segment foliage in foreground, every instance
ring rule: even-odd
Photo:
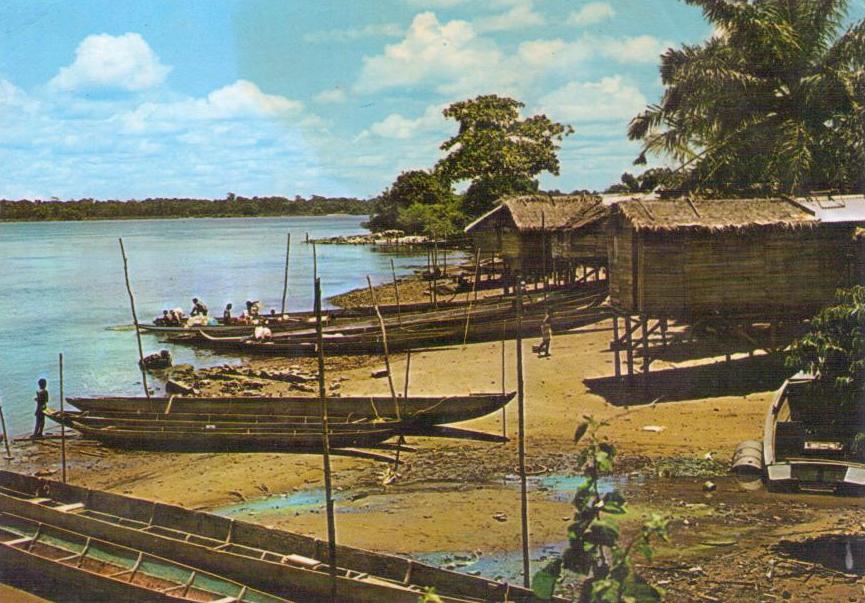
[[[665,90],[658,104],[652,105],[630,122],[629,138],[645,143],[636,163],[645,163],[646,153],[667,155],[687,166],[689,188],[711,193],[799,193],[822,189],[861,190],[865,187],[865,136],[865,18],[841,33],[850,0],[754,0],[749,2],[724,0],[683,0],[688,4],[699,6],[716,33],[706,42],[667,50],[661,57],[660,74]]]
[[[580,452],[578,460],[586,480],[578,487],[573,503],[576,509],[574,521],[568,528],[568,546],[561,556],[536,573],[532,581],[532,587],[536,595],[543,599],[551,598],[564,568],[584,578],[578,601],[582,603],[648,603],[660,601],[664,591],[647,582],[635,572],[632,559],[633,553],[637,553],[650,560],[653,554],[651,540],[657,538],[667,541],[667,520],[656,514],[643,524],[639,533],[628,544],[621,545],[618,525],[609,519],[607,515],[620,515],[626,512],[626,502],[621,492],[614,490],[602,494],[600,490],[600,476],[612,471],[616,450],[612,444],[599,438],[597,431],[607,423],[597,421],[590,417],[584,417],[586,421],[577,428],[575,435],[576,443],[587,435],[589,444]]]
[[[823,309],[811,320],[810,331],[791,345],[786,360],[788,368],[813,374],[817,376],[813,386],[816,390],[816,398],[822,401],[831,400],[839,405],[834,409],[839,420],[843,421],[865,401],[865,285],[837,291],[835,305]]]

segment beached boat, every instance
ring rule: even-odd
[[[41,479],[7,471],[0,471],[0,510],[59,526],[184,562],[264,591],[290,597],[298,601],[319,601],[328,599],[331,582],[327,562],[327,543],[310,537],[170,505]],[[407,559],[345,546],[337,546],[337,600],[351,603],[394,602],[414,603],[430,588],[446,603],[509,601],[521,603],[536,600],[530,590],[480,577],[437,568]]]
[[[71,397],[66,400],[78,409],[98,415],[108,413],[184,414],[213,420],[224,415],[273,415],[318,417],[319,399],[314,397],[176,397]],[[413,396],[397,398],[400,418],[404,421],[422,425],[438,425],[464,421],[481,417],[501,409],[515,396],[515,392],[502,393],[478,393],[450,396]],[[391,396],[345,396],[328,398],[328,413],[334,419],[394,419],[398,415]]]
[[[288,603],[287,599],[255,590],[244,584],[140,550],[95,537],[87,531],[80,532],[59,526],[51,519],[62,519],[64,511],[16,516],[7,505],[0,503],[0,581],[37,586],[40,593],[55,594],[59,600],[70,601],[141,602]],[[170,556],[171,551],[164,548],[163,553]]]
[[[45,416],[82,434],[85,438],[94,439],[110,446],[131,449],[192,452],[235,451],[243,452],[318,451],[322,448],[321,423],[294,424],[274,428],[264,425],[234,425],[229,422],[217,423],[197,422],[194,426],[184,425],[175,425],[162,421],[144,421],[138,424],[118,424],[114,422],[94,424],[81,420],[74,414],[48,409]],[[374,446],[395,435],[395,431],[389,427],[366,423],[356,424],[342,424],[331,430],[329,441],[332,448],[346,448]]]
[[[815,405],[811,399],[813,392],[809,387],[815,376],[800,373],[785,382],[776,394],[767,415],[764,427],[763,461],[767,483],[770,489],[793,489],[822,492],[831,491],[857,491],[861,493],[865,487],[865,465],[862,453],[857,454],[854,440],[864,427],[861,415],[837,422],[831,421],[830,402]],[[822,409],[814,413],[815,406]]]

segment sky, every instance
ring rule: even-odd
[[[484,94],[507,95],[524,102],[524,116],[543,113],[576,129],[560,149],[561,175],[542,175],[541,185],[549,190],[603,189],[633,167],[639,146],[626,138],[628,120],[660,97],[659,56],[667,47],[703,41],[713,32],[698,10],[679,0],[399,0],[87,0],[5,0],[0,9],[0,199],[196,197],[325,195],[376,196],[403,170],[431,168],[440,157],[439,144],[454,134],[457,126],[440,113],[450,103]],[[851,17],[865,16],[865,0],[851,0]]]

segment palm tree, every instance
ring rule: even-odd
[[[666,51],[661,58],[660,73],[665,90],[659,103],[650,106],[630,122],[629,139],[644,141],[643,151],[634,163],[645,163],[647,153],[667,155],[679,163],[686,187],[720,193],[772,192],[789,194],[824,189],[865,190],[865,18],[844,29],[848,0],[684,0],[701,8],[705,17],[717,31],[707,42]]]

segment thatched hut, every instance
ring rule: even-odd
[[[829,199],[637,200],[617,203],[609,220],[610,305],[622,314],[694,320],[707,317],[777,319],[807,316],[833,299],[835,290],[863,278],[856,270],[857,245],[853,237],[857,226],[865,225],[865,200],[860,196]]]
[[[503,258],[506,273],[518,272],[526,276],[541,276],[545,269],[550,274],[560,274],[572,279],[574,268],[578,266],[602,267],[606,265],[607,247],[606,220],[610,212],[609,205],[598,195],[555,196],[539,194],[504,198],[499,205],[470,224],[464,231],[472,237],[475,247],[483,253],[497,253]]]

